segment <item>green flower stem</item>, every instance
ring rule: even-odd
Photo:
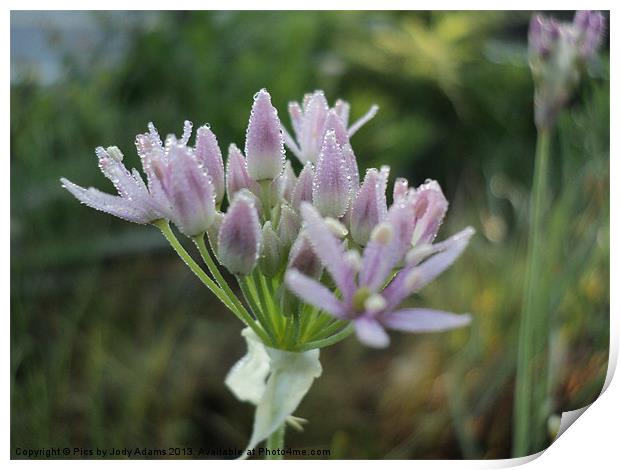
[[[270,346],[275,346],[277,342],[277,337],[270,322],[264,315],[258,300],[250,287],[247,276],[246,278],[237,277],[238,282],[244,296],[251,309],[269,336],[271,341],[266,344]]]
[[[271,212],[271,190],[272,180],[263,180],[259,182],[261,190],[261,199],[263,215],[265,221],[271,220],[272,215]]]
[[[347,325],[349,321],[343,320],[337,320],[330,323],[326,326],[317,331],[314,335],[310,337],[311,341],[323,338],[327,338]]]
[[[211,292],[230,310],[245,324],[251,327],[259,337],[264,340],[268,339],[265,333],[256,323],[246,311],[239,311],[235,305],[228,297],[225,293],[200,267],[187,252],[180,243],[171,229],[168,222],[164,220],[159,220],[152,223],[158,227],[166,239],[175,251],[190,269]]]
[[[322,330],[333,320],[333,317],[327,314],[318,311],[316,315],[313,319],[305,335],[304,339],[314,339],[317,335]]]
[[[522,313],[519,334],[514,410],[514,426],[513,457],[519,457],[540,449],[533,447],[542,445],[537,440],[543,436],[546,425],[545,413],[539,413],[541,403],[533,403],[536,387],[543,385],[540,380],[535,380],[541,371],[545,371],[548,360],[548,326],[549,312],[543,303],[544,299],[540,287],[540,276],[544,266],[542,253],[543,247],[544,219],[544,205],[547,198],[547,178],[550,142],[550,129],[539,129],[535,160],[534,179],[531,197],[529,234]]]
[[[284,448],[284,442],[285,428],[286,424],[282,424],[281,426],[268,437],[266,445],[269,451],[276,451]],[[276,452],[275,455],[267,455],[266,458],[268,460],[282,460],[284,456]]]
[[[328,347],[341,341],[353,333],[354,329],[352,324],[349,324],[339,332],[327,338],[319,340],[307,342],[301,346],[300,351],[305,351],[313,349]]]
[[[245,307],[237,297],[221,274],[213,259],[209,253],[204,240],[204,234],[193,238],[198,248],[202,258],[209,270],[209,271],[217,283],[235,306],[236,306],[239,311],[243,311],[245,315],[249,315]]]

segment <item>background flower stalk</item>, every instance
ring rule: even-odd
[[[547,267],[544,250],[547,213],[551,202],[551,192],[549,188],[551,139],[553,130],[560,112],[566,106],[586,67],[593,58],[601,42],[604,29],[604,18],[599,11],[577,11],[572,23],[560,23],[555,20],[538,15],[532,16],[529,32],[529,46],[530,66],[535,87],[534,102],[534,119],[537,129],[537,141],[533,177],[533,185],[530,200],[528,246],[519,335],[514,407],[513,457],[523,456],[541,450],[546,438],[547,427],[551,413],[549,384],[550,338],[550,300],[538,279]]]

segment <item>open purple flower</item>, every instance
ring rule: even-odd
[[[124,156],[117,147],[97,148],[96,153],[99,159],[99,166],[105,176],[112,181],[119,195],[115,196],[93,188],[85,189],[64,178],[61,179],[63,186],[82,202],[91,207],[135,223],[146,224],[161,219],[171,220],[187,236],[195,236],[205,232],[214,220],[216,199],[223,198],[223,166],[215,137],[206,127],[201,128],[195,149],[187,146],[192,130],[192,124],[186,120],[181,139],[169,135],[164,145],[153,124],[149,123],[149,132],[136,136],[136,145],[147,180],[146,184],[137,170],[128,171],[122,162]],[[209,167],[216,179],[211,178]]]
[[[284,143],[302,163],[310,162],[314,163],[318,160],[321,150],[325,133],[330,130],[335,130],[340,143],[341,147],[345,142],[339,140],[346,137],[347,141],[352,136],[365,124],[375,116],[378,110],[378,106],[374,105],[369,109],[367,113],[350,126],[348,125],[350,105],[346,102],[339,99],[331,111],[323,91],[318,90],[313,93],[305,95],[301,105],[297,102],[289,102],[289,112],[293,128],[295,139],[283,128]],[[339,122],[335,124],[333,118],[337,117]],[[335,129],[335,126],[341,126],[342,130],[339,128]],[[331,112],[335,116],[330,117]]]
[[[468,228],[443,242],[432,245],[424,243],[411,249],[411,241],[418,224],[424,222],[424,217],[416,217],[416,206],[417,192],[410,192],[408,196],[397,201],[390,208],[384,220],[374,227],[367,246],[361,255],[356,249],[347,250],[315,208],[307,203],[303,203],[301,210],[307,234],[317,256],[322,262],[338,290],[339,296],[335,295],[330,288],[294,269],[288,269],[285,279],[288,287],[303,300],[339,319],[352,321],[359,339],[368,346],[385,347],[390,343],[385,329],[413,332],[441,331],[463,326],[469,323],[470,317],[466,314],[460,315],[420,308],[398,309],[402,301],[428,284],[453,263],[465,248],[474,232],[472,228]],[[403,261],[405,266],[394,275],[393,270]]]

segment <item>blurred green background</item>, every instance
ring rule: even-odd
[[[380,114],[352,139],[362,168],[390,163],[393,175],[407,176],[416,186],[428,178],[438,179],[452,205],[439,238],[472,224],[478,234],[456,265],[410,302],[475,315],[471,328],[452,333],[414,336],[394,334],[391,348],[378,351],[362,347],[353,338],[321,352],[324,371],[296,414],[309,419],[305,432],[288,431],[287,444],[298,448],[331,448],[333,458],[503,458],[510,457],[514,376],[535,134],[532,118],[532,84],[526,58],[527,12],[108,12],[11,12],[11,455],[17,447],[245,447],[251,428],[253,407],[237,402],[223,384],[226,372],[244,352],[238,321],[218,304],[178,259],[155,228],[133,225],[83,207],[59,186],[60,175],[83,185],[112,189],[96,168],[95,146],[119,145],[129,166],[139,166],[132,140],[152,119],[163,134],[180,131],[183,119],[210,123],[224,149],[232,142],[242,145],[253,93],[266,86],[288,128],[287,102],[317,88],[324,89],[331,104],[338,96],[351,102],[353,119],[377,102]],[[601,390],[607,367],[609,332],[609,62],[607,44],[600,59],[593,64],[554,134],[545,272],[539,274],[548,291],[553,324],[550,408],[557,414],[591,403]],[[555,13],[558,18],[571,19],[572,13]]]

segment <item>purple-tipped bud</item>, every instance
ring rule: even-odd
[[[346,127],[338,115],[336,111],[332,109],[328,113],[324,126],[324,133],[330,131],[334,131],[335,137],[338,145],[342,147],[349,143],[349,139]]]
[[[313,249],[310,241],[306,232],[302,230],[299,234],[292,247],[289,255],[289,259],[287,267],[288,269],[293,268],[305,275],[315,279],[319,279],[322,273],[323,267],[320,261],[317,257]]]
[[[253,194],[241,190],[235,196],[232,203],[222,221],[218,236],[218,257],[221,263],[232,273],[238,275],[247,275],[253,270],[257,263],[261,244],[261,229],[257,212],[255,207]]]
[[[301,226],[301,219],[297,212],[295,212],[286,202],[281,204],[280,219],[278,227],[278,235],[284,247],[289,248],[297,237]]]
[[[163,187],[172,208],[172,220],[184,234],[190,237],[200,235],[208,229],[215,217],[215,194],[209,175],[195,157],[191,149],[183,145],[172,144],[169,150],[168,157],[168,163]]]
[[[539,55],[542,55],[548,52],[549,45],[547,42],[545,29],[546,27],[546,20],[540,15],[535,15],[531,17],[528,34],[528,42],[531,53]]]
[[[253,180],[258,181],[276,179],[282,171],[284,162],[284,147],[280,122],[275,108],[271,103],[271,98],[267,90],[263,89],[255,95],[246,135],[245,153],[247,158],[248,173]]]
[[[289,102],[288,109],[290,117],[294,132],[295,132],[296,136],[300,136],[302,131],[301,132],[302,127],[303,117],[303,112],[298,102]]]
[[[316,91],[311,95],[304,98],[304,117],[300,135],[298,140],[302,154],[302,162],[316,162],[320,154],[325,128],[325,122],[329,109],[327,101],[322,91]]]
[[[218,211],[215,214],[213,222],[207,230],[207,234],[210,245],[213,252],[217,258],[218,254],[218,238],[219,232],[224,216],[224,214]]]
[[[348,207],[350,199],[350,178],[342,150],[338,144],[335,135],[333,131],[327,131],[318,161],[313,181],[313,203],[323,217],[332,217],[338,219],[344,215]]]
[[[448,207],[448,203],[438,183],[432,180],[428,180],[425,184],[416,189],[414,206],[416,220],[414,231],[411,240],[412,245],[427,244],[433,241],[442,222]]]
[[[384,220],[387,213],[387,207],[385,195],[385,187],[382,181],[382,176],[376,168],[368,169],[363,183],[352,206],[350,214],[350,232],[354,241],[360,245],[365,246],[368,242],[374,227]]]
[[[225,191],[224,165],[223,163],[222,154],[215,135],[210,129],[208,125],[200,127],[197,131],[195,149],[194,153],[198,161],[206,168],[211,180],[215,192],[216,204],[219,205],[223,199]]]
[[[355,197],[359,188],[359,169],[357,163],[356,157],[350,144],[346,144],[342,149],[343,154],[345,161],[347,171],[349,178],[351,190],[351,200]]]
[[[605,22],[604,16],[599,11],[587,11],[585,17],[579,22],[587,21],[581,30],[583,35],[582,37],[581,54],[584,59],[587,60],[591,58],[601,44],[604,30]],[[578,19],[577,15],[583,12],[577,12],[575,19],[575,23],[577,23]]]
[[[230,144],[229,149],[226,171],[226,190],[229,202],[232,202],[235,194],[242,189],[248,189],[257,195],[258,191],[256,183],[250,177],[248,173],[246,160],[241,152],[235,144]]]
[[[293,192],[295,188],[297,182],[297,178],[294,172],[291,164],[289,160],[286,160],[284,170],[278,179],[278,197],[287,201],[290,202],[292,201]]]
[[[301,171],[296,183],[293,193],[291,203],[294,209],[298,211],[300,210],[300,206],[302,201],[312,202],[312,197],[314,173],[313,164],[308,162]]]
[[[269,277],[275,276],[279,271],[282,266],[283,254],[282,243],[273,229],[270,221],[265,223],[262,232],[262,236],[261,249],[258,264],[260,269],[263,274]]]
[[[395,181],[393,189],[393,198],[394,202],[401,200],[407,196],[409,190],[408,181],[406,178],[398,177]]]
[[[573,24],[578,32],[582,34],[587,30],[589,24],[590,18],[592,11],[588,10],[579,10],[574,14]]]

